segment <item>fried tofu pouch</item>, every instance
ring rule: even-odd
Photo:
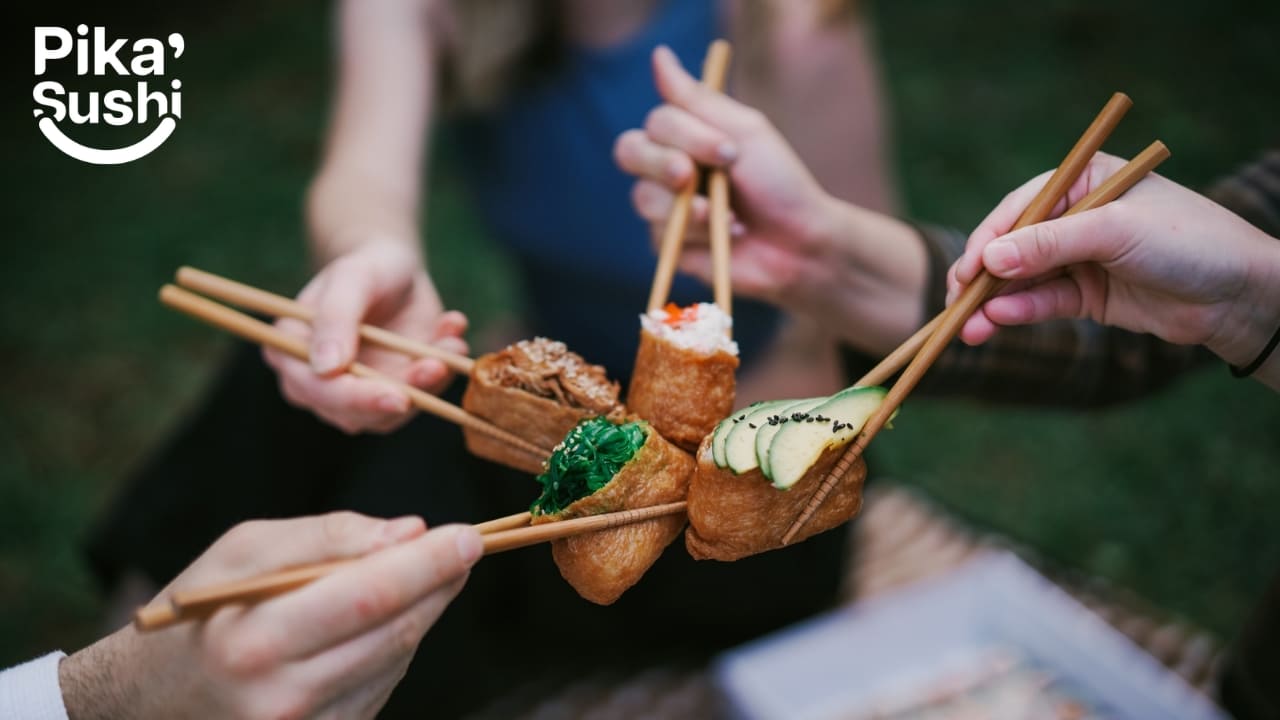
[[[589,417],[619,415],[624,411],[618,400],[619,386],[608,380],[602,367],[588,364],[579,356],[568,351],[562,343],[541,338],[536,338],[478,357],[461,403],[465,410],[540,447],[552,448],[580,421]],[[480,432],[463,428],[466,449],[479,457],[534,474],[542,472],[542,461],[521,450]]]
[[[644,575],[671,542],[678,537],[685,524],[684,515],[673,515],[558,540],[552,543],[553,557],[563,577],[583,598],[600,605],[612,604]],[[646,427],[647,439],[627,464],[601,489],[574,502],[559,513],[533,516],[532,525],[675,502],[684,500],[695,465],[692,457],[667,441],[651,427]]]
[[[687,495],[689,528],[686,534],[686,549],[696,559],[731,561],[782,547],[781,538],[805,505],[825,474],[836,462],[846,446],[828,448],[801,480],[787,490],[775,489],[758,468],[740,475],[727,468],[718,467],[712,457],[711,444],[712,438],[709,434],[698,448],[695,472]],[[798,542],[842,524],[857,514],[862,504],[862,488],[868,469],[860,457],[793,542]]]
[[[732,412],[736,393],[735,372],[739,364],[738,356],[723,351],[707,354],[681,347],[646,330],[642,330],[639,348],[627,397],[629,411],[646,419],[669,441],[692,453],[720,421]]]

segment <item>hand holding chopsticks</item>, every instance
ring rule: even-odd
[[[718,168],[710,173],[708,183],[713,283],[716,304],[728,315],[732,315],[729,271],[730,241],[729,186],[726,171]],[[694,195],[697,190],[699,173],[695,169],[695,174],[675,198],[662,234],[657,264],[647,307],[650,311],[662,308],[667,302],[688,223]],[[731,52],[729,42],[716,39],[709,48],[703,65],[702,84],[715,91],[723,89]]]
[[[295,589],[355,563],[359,559],[342,559],[299,566],[243,580],[184,591],[176,591],[165,601],[139,608],[135,615],[135,627],[143,631],[159,630],[184,621],[206,617],[225,605],[255,602]],[[663,505],[578,518],[533,526],[529,525],[530,516],[527,511],[472,526],[482,534],[483,554],[487,555],[591,532],[604,530],[668,515],[681,514],[686,511],[686,502],[676,502]]]
[[[881,404],[824,479],[783,537],[784,544],[791,541],[820,506],[848,470],[955,336],[974,311],[1004,287],[1003,281],[984,270],[953,304],[891,354],[857,384],[882,383],[905,363],[910,362]],[[1127,96],[1117,92],[1082,136],[1046,184],[1023,212],[1014,229],[1044,221],[1080,175],[1131,105]],[[1125,192],[1170,155],[1167,148],[1158,140],[1068,212],[1081,212],[1109,202]]]
[[[306,362],[309,356],[307,344],[301,339],[282,332],[273,326],[205,298],[172,285],[167,285],[161,290],[160,299],[164,304],[246,339],[275,349]],[[459,425],[481,432],[522,451],[539,460],[544,459],[550,454],[550,449],[537,447],[517,436],[467,412],[455,405],[384,374],[362,363],[353,363],[346,370],[354,376],[379,380],[395,387],[405,394],[417,408]],[[271,299],[270,294],[260,291],[254,291],[260,294],[256,299],[247,299],[241,295],[240,300],[265,310],[270,308],[292,310]],[[188,269],[185,274],[188,281],[196,276]],[[215,276],[199,274],[202,281]],[[218,284],[204,282],[204,287],[208,288]],[[226,291],[224,286],[218,292]]]
[[[195,268],[183,266],[176,273],[177,285],[247,310],[274,317],[287,317],[310,322],[316,317],[314,310],[294,300]],[[361,324],[360,335],[362,339],[375,345],[416,358],[432,357],[440,360],[451,369],[462,374],[471,374],[475,361],[468,357],[402,336],[372,325]]]

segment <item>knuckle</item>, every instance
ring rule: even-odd
[[[633,205],[639,214],[644,218],[652,220],[657,218],[657,212],[655,206],[655,199],[651,188],[647,183],[640,182],[633,185],[632,192],[632,201]]]
[[[427,630],[427,625],[417,612],[410,612],[395,621],[391,631],[392,639],[392,645],[398,655],[413,655]]]
[[[351,541],[359,537],[359,531],[366,523],[366,517],[351,511],[336,511],[322,515],[320,528],[323,540],[330,548],[341,548],[350,545]]]
[[[1050,260],[1056,257],[1060,241],[1057,231],[1051,224],[1040,223],[1036,226],[1036,230],[1033,236],[1033,251],[1036,257],[1042,260]]]
[[[344,434],[351,436],[359,435],[363,429],[362,425],[354,420],[346,417],[331,417],[326,419],[335,427]]]
[[[667,105],[660,105],[649,112],[646,118],[644,128],[651,136],[661,134],[664,130],[670,128],[674,119],[674,108]]]
[[[228,676],[235,679],[248,679],[263,676],[278,663],[279,655],[275,644],[262,635],[245,636],[241,634],[233,634],[228,636],[215,646],[214,659],[217,666]]]
[[[626,131],[619,135],[614,144],[613,155],[615,161],[619,166],[628,167],[630,159],[635,152],[639,137],[642,131],[635,129],[631,129]]]
[[[230,552],[234,553],[244,550],[252,550],[264,534],[267,528],[267,521],[261,520],[251,520],[241,522],[233,527],[224,536],[222,541]]]
[[[294,382],[291,381],[287,369],[281,376],[279,383],[279,388],[282,396],[292,407],[304,407],[306,404],[304,396]]]
[[[762,131],[770,126],[767,116],[761,111],[755,108],[747,108],[743,110],[742,121],[744,125],[754,132]]]
[[[383,581],[371,583],[362,589],[355,600],[353,608],[359,620],[366,622],[373,621],[393,613],[402,607],[404,603],[403,593],[392,582]]]

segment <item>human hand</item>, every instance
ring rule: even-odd
[[[927,266],[924,249],[915,231],[904,223],[839,201],[825,192],[776,128],[761,112],[701,85],[683,69],[669,49],[658,48],[652,59],[659,92],[666,103],[650,112],[644,128],[622,133],[614,147],[615,159],[622,169],[638,177],[631,196],[637,212],[651,223],[655,240],[660,237],[676,193],[695,178],[695,163],[727,169],[732,188],[733,232],[731,279],[735,293],[772,302],[812,316],[866,350],[889,349],[919,324]],[[708,241],[708,206],[705,197],[696,196],[679,268],[710,284],[712,272]]]
[[[387,432],[401,426],[413,415],[408,395],[387,383],[342,373],[355,360],[428,392],[441,392],[453,376],[438,358],[413,359],[396,352],[359,344],[359,325],[366,322],[462,355],[469,350],[462,336],[468,324],[464,315],[455,311],[446,312],[417,255],[404,246],[388,242],[367,243],[327,264],[304,288],[296,299],[317,312],[312,325],[291,318],[276,322],[281,331],[309,339],[310,365],[273,349],[264,349],[264,357],[279,375],[282,394],[293,405],[309,409],[323,419],[348,433],[367,431]]]
[[[482,554],[481,537],[469,526],[446,526],[428,531],[420,517],[406,517],[388,521],[346,512],[291,520],[247,522],[226,533],[159,595],[160,600],[176,591],[249,577],[297,565],[347,558],[361,559],[295,591],[248,606],[226,606],[206,620],[141,635],[129,626],[62,661],[60,682],[70,718],[234,718],[373,717],[399,681],[423,636],[464,585],[470,568]]]
[[[1009,293],[990,300],[965,324],[960,337],[971,345],[986,341],[1000,325],[1029,324],[1062,317],[1080,317],[1138,332],[1150,333],[1176,344],[1204,344],[1230,362],[1244,364],[1258,354],[1260,332],[1264,343],[1278,321],[1275,304],[1261,299],[1280,285],[1280,245],[1244,220],[1206,198],[1156,174],[1147,177],[1119,199],[1098,209],[1008,232],[1021,212],[1047,180],[1048,172],[1009,194],[972,234],[965,253],[949,272],[949,293],[953,299],[984,267],[998,277],[1015,281]],[[1099,153],[1052,214],[1056,216],[1119,169],[1125,161]]]

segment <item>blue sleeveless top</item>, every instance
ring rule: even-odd
[[[499,106],[485,114],[463,118],[449,128],[465,160],[460,171],[472,189],[474,203],[492,236],[513,254],[527,297],[527,320],[533,333],[561,340],[589,361],[605,365],[612,377],[627,383],[638,344],[639,314],[644,311],[656,262],[647,227],[631,206],[630,193],[634,179],[616,167],[611,154],[615,139],[625,130],[641,127],[649,111],[661,103],[651,74],[650,53],[661,42],[672,48],[687,68],[700,69],[707,46],[718,34],[715,0],[666,0],[643,29],[620,45],[599,50],[570,46],[553,73],[530,86],[515,89]],[[767,305],[737,299],[734,305],[735,334],[746,367],[777,330],[778,312]],[[711,300],[710,288],[691,278],[677,275],[670,298],[680,305]]]

